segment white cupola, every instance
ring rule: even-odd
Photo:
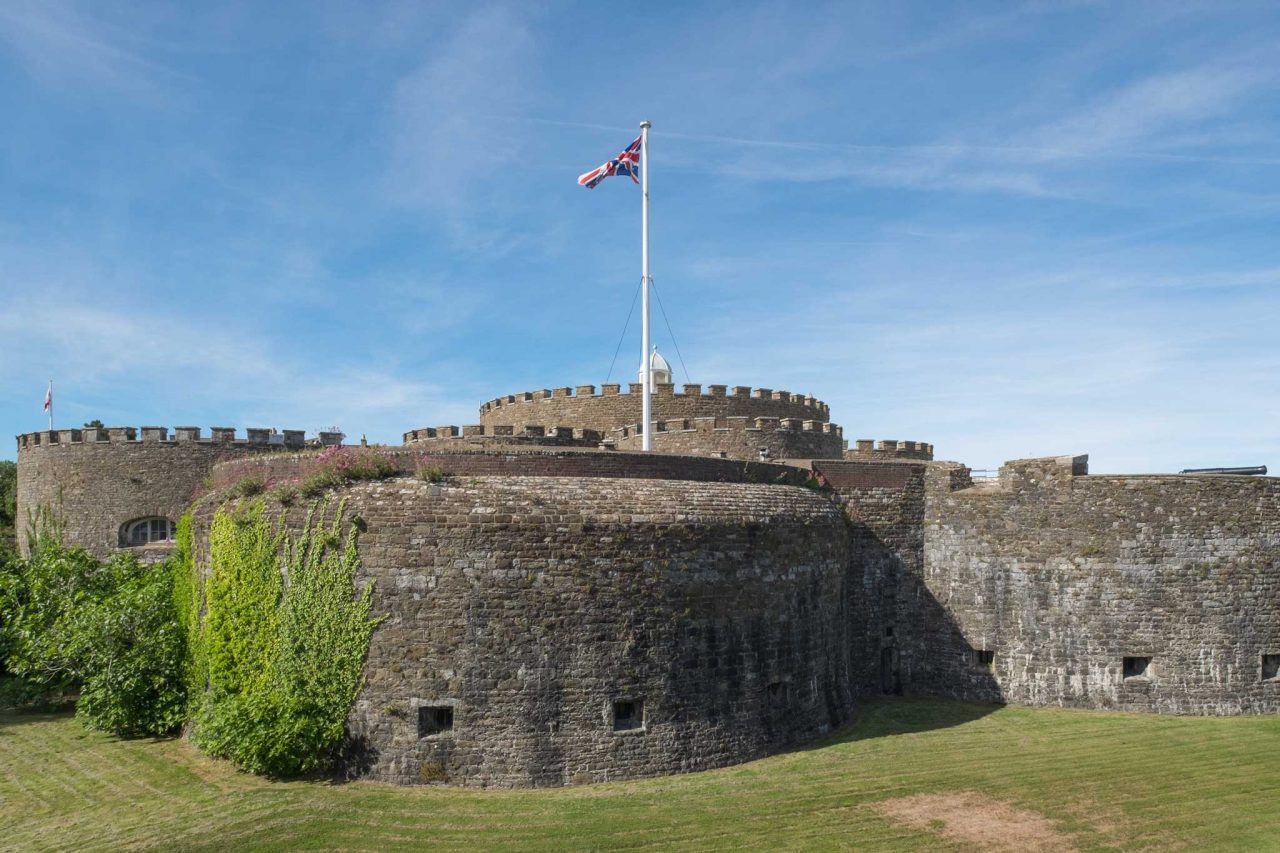
[[[655,346],[652,350],[650,357],[650,368],[652,372],[652,382],[655,387],[660,384],[673,384],[673,373],[671,367],[664,357],[659,354]],[[638,371],[638,382],[643,383],[644,379],[644,368],[642,364]]]

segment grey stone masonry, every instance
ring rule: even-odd
[[[924,584],[956,623],[970,648],[990,651],[999,698],[1008,702],[1196,714],[1280,713],[1280,680],[1264,678],[1262,656],[1280,653],[1280,479],[1207,475],[1088,476],[1085,456],[1007,462],[994,486],[970,486],[961,465],[944,466],[933,470],[924,522]],[[935,692],[952,693],[975,664],[964,648],[933,648],[913,650],[928,666],[926,678]]]
[[[839,511],[829,500],[807,489],[787,486],[605,478],[481,476],[430,484],[409,478],[357,485],[344,492],[349,513],[361,520],[362,583],[374,583],[375,612],[385,618],[373,634],[363,690],[350,717],[352,771],[397,783],[444,781],[473,786],[550,786],[685,772],[740,762],[816,739],[847,720],[854,704],[848,688],[848,636],[844,578],[849,546]],[[214,502],[208,500],[196,518],[198,543]],[[299,524],[304,508],[288,510],[289,524]]]
[[[250,429],[246,439],[237,440],[232,428],[213,428],[210,438],[202,438],[199,427],[176,427],[171,438],[165,427],[115,427],[99,429],[68,429],[18,435],[17,516],[21,528],[31,510],[44,505],[64,518],[66,542],[83,547],[101,559],[124,547],[120,539],[123,525],[143,517],[165,517],[175,522],[187,508],[217,461],[301,447],[303,431]],[[127,549],[148,562],[167,556],[173,543],[162,543]],[[21,549],[26,550],[25,536],[19,536]]]

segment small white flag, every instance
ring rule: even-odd
[[[43,406],[43,411],[48,412],[51,410],[52,402],[52,382],[50,381]]]

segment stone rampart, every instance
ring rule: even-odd
[[[659,420],[654,423],[652,446],[653,452],[746,460],[789,458],[793,459],[840,458],[844,447],[841,427],[825,421],[736,416]],[[614,429],[610,434],[615,446],[621,450],[641,450],[643,438],[639,423]]]
[[[303,432],[251,428],[238,440],[234,428],[214,427],[206,438],[199,427],[176,427],[171,437],[166,427],[114,427],[44,431],[17,436],[17,516],[20,529],[24,524],[29,510],[47,505],[65,519],[65,539],[102,559],[122,547],[121,528],[131,520],[160,516],[176,522],[218,460],[303,446]],[[129,549],[147,561],[165,556],[173,544],[162,542]],[[26,550],[25,536],[19,535],[21,549]]]
[[[845,450],[843,458],[853,461],[876,460],[908,460],[933,461],[934,445],[925,442],[911,441],[883,440],[878,443],[870,439],[857,439],[852,447]]]
[[[928,692],[926,688],[913,684],[910,649],[925,648],[941,640],[951,646],[955,639],[947,617],[921,587],[922,542],[926,465],[919,461],[878,458],[815,460],[811,463],[821,482],[837,494],[847,515],[851,541],[851,560],[846,588],[850,599],[851,644],[860,652],[851,656],[851,674],[857,691],[869,693]]]
[[[1022,703],[1196,714],[1280,713],[1280,680],[1268,676],[1280,656],[1280,479],[1198,475],[1087,476],[1087,457],[1059,457],[1007,462],[994,485],[973,487],[964,469],[951,463],[932,469],[924,524],[923,583],[959,627],[965,643],[916,647],[916,679],[931,692]],[[971,689],[975,672],[994,677],[993,692]]]
[[[848,542],[838,508],[815,491],[783,486],[584,477],[504,476],[461,477],[434,484],[407,478],[355,485],[341,493],[350,515],[360,517],[361,583],[371,581],[376,615],[384,617],[371,639],[363,689],[349,717],[353,766],[375,779],[399,783],[442,781],[471,786],[553,786],[687,772],[745,761],[821,737],[850,717],[845,579]],[[197,554],[208,554],[202,540],[215,501],[207,500],[196,515]],[[307,507],[283,509],[268,501],[269,511],[299,526]]]
[[[403,445],[416,447],[435,446],[445,448],[458,446],[491,447],[501,447],[507,445],[561,447],[580,447],[597,448],[604,436],[596,430],[570,427],[547,427],[540,425],[482,425],[424,427],[406,432],[403,436]]]
[[[625,393],[621,384],[605,384],[598,393],[593,385],[538,390],[500,397],[480,405],[480,421],[486,426],[509,424],[536,424],[547,428],[562,427],[593,429],[606,435],[614,429],[642,422],[642,394],[640,383],[631,383]],[[811,396],[769,389],[718,385],[684,385],[678,394],[675,385],[656,385],[653,397],[653,417],[665,420],[737,416],[829,421],[829,406]]]
[[[653,454],[520,445],[489,447],[452,442],[442,445],[429,444],[376,449],[402,473],[409,476],[429,468],[434,476],[451,477],[494,476],[560,477],[678,480],[736,483],[760,483],[801,486],[809,482],[811,474],[802,468],[772,463]],[[316,451],[265,455],[260,457],[234,458],[214,465],[209,478],[212,489],[224,489],[250,476],[261,479],[267,487],[298,482],[316,470],[321,455]]]

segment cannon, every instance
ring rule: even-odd
[[[1253,467],[1234,467],[1191,469],[1185,469],[1179,472],[1181,474],[1218,474],[1252,476],[1265,476],[1268,471],[1267,467],[1264,465]]]

